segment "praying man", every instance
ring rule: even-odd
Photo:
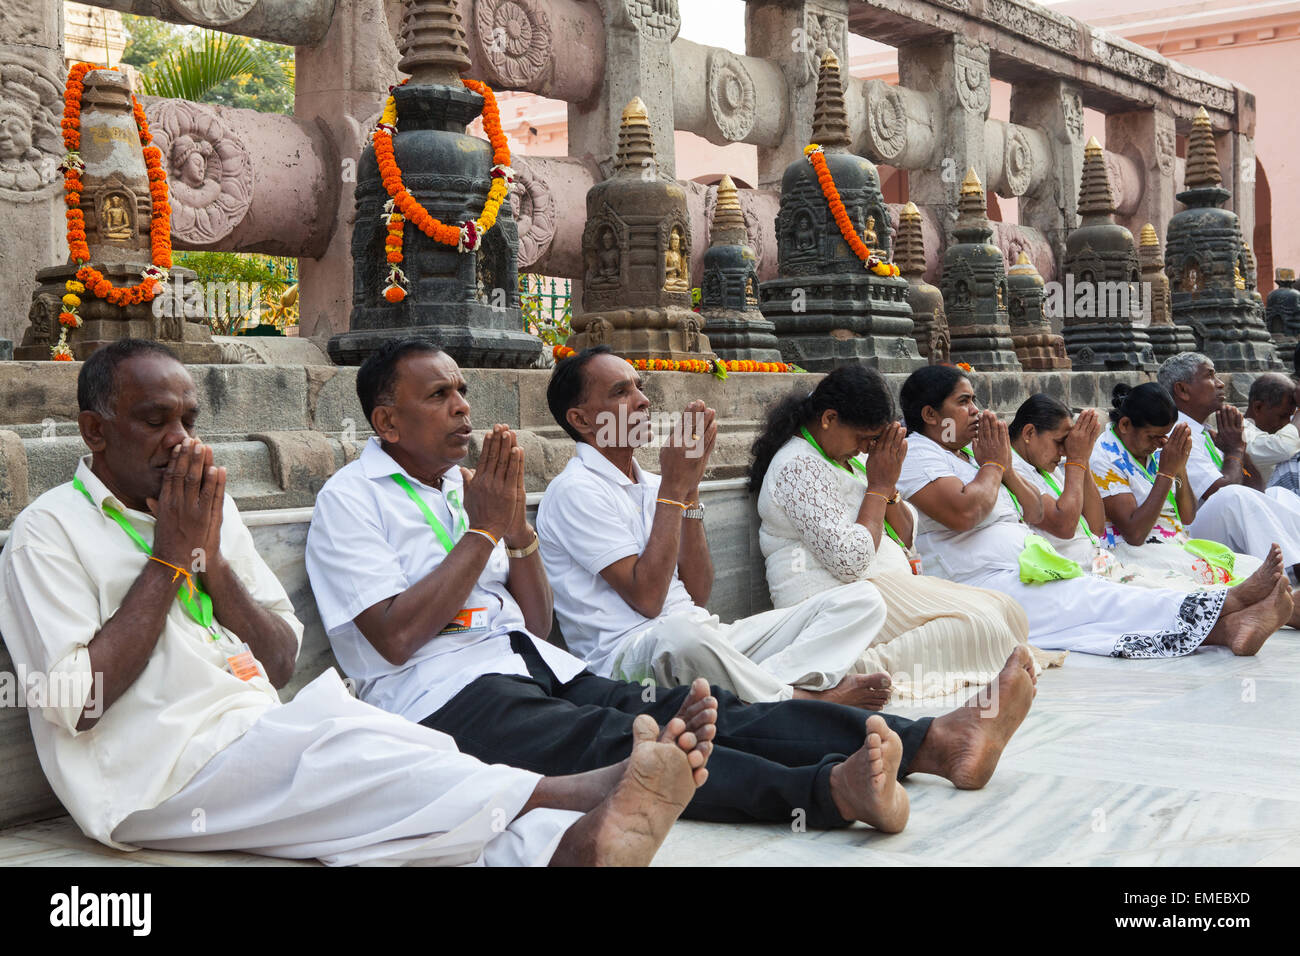
[[[228,474],[194,433],[200,412],[194,381],[172,352],[156,342],[122,339],[96,351],[81,367],[77,384],[80,432],[91,454],[79,462],[74,479],[41,495],[18,515],[0,559],[0,631],[20,674],[41,672],[72,691],[28,709],[40,762],[56,794],[86,835],[116,849],[243,851],[283,858],[317,858],[328,864],[394,863],[515,865],[646,864],[703,779],[713,727],[707,718],[668,724],[662,735],[648,716],[633,724],[620,759],[591,773],[557,778],[483,762],[458,751],[451,738],[352,698],[333,669],[326,671],[283,704],[277,693],[292,677],[303,630],[284,589],[263,560],[225,487]]]
[[[1250,385],[1243,434],[1247,453],[1259,468],[1267,487],[1278,486],[1300,495],[1300,410],[1296,401],[1297,385],[1292,379],[1282,373],[1268,372],[1256,378]]]

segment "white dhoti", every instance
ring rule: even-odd
[[[459,751],[451,737],[353,699],[331,669],[302,689],[291,702],[268,711],[241,737],[207,763],[182,790],[155,808],[134,812],[114,829],[114,840],[135,846],[178,851],[241,851],[282,858],[317,858],[329,865],[546,865],[566,830],[582,815],[572,811],[539,809],[517,816],[541,779],[537,774],[501,765],[488,765]]]
[[[1121,583],[1145,588],[1189,590],[1215,586],[1205,580],[1205,562],[1174,541],[1150,542],[1137,546],[1120,541],[1115,544],[1114,553],[1123,567],[1111,580]],[[1247,577],[1260,567],[1263,562],[1258,558],[1247,554],[1237,553],[1234,558],[1233,573],[1235,577]]]
[[[624,641],[613,661],[613,678],[641,682],[651,678],[658,686],[679,686],[701,676],[748,702],[790,699],[795,686],[815,691],[831,689],[850,673],[879,633],[886,619],[885,602],[876,588],[867,582],[853,582],[827,591],[792,606],[764,612],[728,624],[695,608],[676,612]]]
[[[1274,542],[1281,546],[1285,565],[1289,568],[1300,562],[1300,497],[1283,488],[1275,487],[1262,492],[1240,485],[1228,485],[1220,488],[1199,505],[1195,521],[1187,529],[1193,537],[1204,538],[1225,544],[1234,551],[1263,559]]]
[[[1135,588],[1093,576],[1025,585],[1015,570],[996,570],[971,576],[964,583],[1000,591],[1018,601],[1028,616],[1030,644],[1040,648],[1129,658],[1174,657],[1189,654],[1202,644],[1215,625],[1227,594],[1226,587],[1196,591]]]

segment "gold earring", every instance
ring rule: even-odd
[[[827,427],[828,427],[826,423],[823,423],[822,428],[823,426],[823,430],[827,429]]]

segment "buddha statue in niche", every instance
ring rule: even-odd
[[[114,194],[109,196],[105,201],[103,209],[103,223],[102,238],[109,240],[130,240],[133,235],[129,214],[125,200],[121,195]]]
[[[682,253],[682,234],[679,227],[673,227],[668,237],[668,248],[665,253],[665,278],[664,289],[670,291],[685,291],[689,288],[688,273],[688,268]]]

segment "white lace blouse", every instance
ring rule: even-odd
[[[775,455],[758,494],[759,544],[766,561],[766,571],[773,607],[788,607],[843,583],[869,579],[886,572],[911,573],[910,565],[903,549],[883,532],[879,546],[874,545],[870,532],[856,521],[866,489],[860,479],[827,461],[800,436],[790,439]]]

